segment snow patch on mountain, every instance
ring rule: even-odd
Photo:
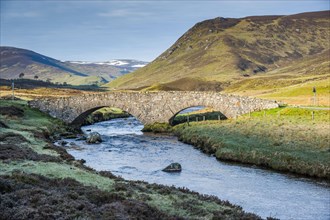
[[[143,67],[149,63],[144,61],[130,60],[111,60],[109,61],[96,62],[88,61],[65,61],[67,62],[75,64],[88,65],[107,65],[114,66],[122,68],[139,68]]]
[[[116,72],[115,78],[116,78],[122,75],[136,71],[136,70],[145,66],[149,63],[148,62],[136,60],[126,59],[112,59],[114,60],[104,61],[65,61],[66,64],[71,67],[71,66],[75,66],[75,68],[81,69],[85,71],[87,70],[105,73],[110,72]],[[106,73],[105,79],[109,81],[113,78],[109,78],[107,74]]]
[[[146,66],[146,64],[137,64],[132,66],[134,68],[140,68]]]
[[[92,64],[92,62],[82,61],[61,61],[63,62],[67,62],[75,64]]]
[[[124,61],[118,60],[112,60],[107,63],[109,65],[120,66],[129,64],[129,63]]]

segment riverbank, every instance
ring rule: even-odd
[[[62,135],[69,136],[74,133],[61,122],[39,111],[29,108],[25,101],[13,101],[1,100],[0,115],[1,129],[0,142],[1,146],[0,157],[0,219],[38,219],[60,218],[69,219],[78,218],[107,219],[187,219],[261,219],[252,213],[246,213],[239,207],[211,196],[203,196],[183,188],[181,189],[138,181],[127,181],[113,175],[109,172],[98,172],[84,165],[84,160],[77,161],[62,148],[56,146],[51,143]]]
[[[235,119],[220,121],[191,122],[178,125],[169,130],[178,136],[180,141],[191,144],[209,154],[214,154],[217,159],[255,165],[262,167],[270,168],[274,170],[299,174],[311,177],[330,179],[330,147],[329,149],[330,137],[329,133],[330,127],[330,111],[322,110],[315,110],[291,108],[286,107],[253,113],[249,115],[245,115]],[[163,124],[154,129],[165,127]],[[149,130],[153,129],[150,125]]]

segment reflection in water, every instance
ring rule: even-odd
[[[330,219],[329,204],[330,194],[329,185],[325,182],[315,182],[302,178],[291,177],[266,170],[227,164],[218,161],[213,157],[204,154],[189,145],[181,143],[175,137],[162,135],[144,134],[140,131],[144,126],[133,118],[117,119],[88,126],[82,128],[87,134],[86,129],[99,132],[102,136],[104,143],[88,145],[81,141],[74,141],[82,149],[67,149],[70,153],[78,159],[85,159],[87,165],[97,170],[108,170],[129,180],[143,180],[148,182],[185,187],[204,194],[214,195],[224,200],[228,200],[243,207],[245,211],[253,212],[264,217],[270,216],[285,219]],[[172,162],[179,162],[182,166],[182,173],[167,173],[160,171]]]

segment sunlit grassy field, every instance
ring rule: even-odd
[[[173,128],[174,132],[179,136],[180,140],[194,145],[206,152],[214,154],[218,159],[232,161],[247,163],[266,167],[281,171],[285,171],[317,177],[330,178],[330,136],[329,132],[330,128],[330,111],[320,110],[311,110],[285,107],[253,113],[249,115],[240,116],[237,120],[233,119],[221,121],[192,122],[189,126],[185,124],[178,125]]]

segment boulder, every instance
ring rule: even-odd
[[[167,166],[167,167],[162,170],[162,171],[167,172],[181,172],[182,169],[181,164],[177,163],[171,163],[171,164]]]
[[[102,142],[101,135],[97,132],[92,132],[90,133],[89,133],[86,139],[86,142],[89,143],[100,143]]]

